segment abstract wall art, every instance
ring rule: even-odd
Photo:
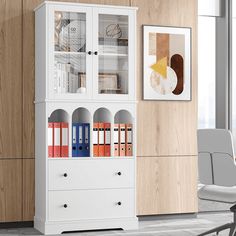
[[[146,100],[178,100],[191,101],[191,28],[170,27],[156,26],[145,26],[143,28],[143,79],[143,98]]]

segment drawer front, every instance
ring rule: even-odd
[[[85,190],[63,191],[49,191],[49,220],[53,221],[72,220],[95,219],[131,217],[135,215],[134,200],[134,189],[108,189],[106,190]]]
[[[99,160],[49,160],[49,190],[62,190],[85,189],[112,188],[134,188],[134,159],[112,160],[107,160],[101,159]]]

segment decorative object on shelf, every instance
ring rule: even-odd
[[[86,36],[86,23],[84,19],[79,15],[83,15],[83,13],[78,13],[80,14],[76,17],[79,18],[74,20],[69,19],[63,20],[64,23],[62,24],[60,33],[59,34],[59,42],[61,50],[64,51],[78,52],[82,51],[82,48],[85,52]],[[64,17],[68,17],[70,16],[66,16]]]
[[[143,79],[144,99],[149,100],[178,100],[191,101],[191,28],[172,27],[154,26],[143,26],[143,53],[144,57],[143,64]]]
[[[54,20],[55,19],[54,23],[55,25],[54,38],[55,50],[58,51],[60,50],[59,41],[59,35],[61,28],[61,22],[62,16],[62,12],[58,11],[55,12],[55,16]]]
[[[120,88],[118,74],[110,73],[99,73],[99,92],[102,93],[121,93],[121,89]]]
[[[122,36],[122,31],[119,25],[120,24],[111,24],[107,26],[106,29],[106,36],[112,38],[121,38]]]

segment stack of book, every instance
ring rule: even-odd
[[[90,124],[88,123],[73,123],[72,126],[72,157],[89,157],[90,155]]]
[[[123,54],[127,54],[128,52],[128,39],[121,39],[103,38],[99,38],[99,53],[101,54],[106,53]]]
[[[51,158],[56,157],[54,158],[67,157],[69,156],[68,149],[69,142],[68,137],[68,123],[64,122],[48,122],[48,157]]]
[[[93,156],[96,157],[110,157],[111,155],[111,124],[109,123],[100,122],[98,123],[94,123],[93,126]]]
[[[80,72],[79,74],[77,70],[75,70],[73,64],[68,63],[64,63],[56,62],[54,66],[54,93],[60,94],[71,93],[76,93],[78,92],[78,88],[83,87],[85,88],[85,81],[81,81],[80,76]]]
[[[132,148],[133,150],[132,143],[132,124],[114,124],[114,156],[132,156]]]

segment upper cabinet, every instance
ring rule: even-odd
[[[44,11],[37,11],[36,14],[42,14],[42,21],[36,21],[37,29],[36,35],[40,35],[38,40],[40,45],[37,50],[43,51],[36,53],[36,64],[39,60],[42,66],[41,71],[35,71],[42,76],[36,76],[41,79],[36,87],[36,102],[48,100],[101,100],[108,101],[112,100],[117,101],[135,101],[135,95],[135,18],[136,10],[123,7],[118,7],[114,8],[95,5],[57,3],[51,4],[43,5]]]

